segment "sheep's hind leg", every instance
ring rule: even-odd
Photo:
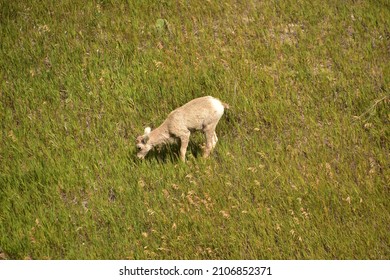
[[[212,126],[204,129],[204,133],[206,138],[206,145],[203,156],[205,158],[207,158],[210,154],[212,150],[216,143],[217,138],[216,137],[215,130],[215,126]]]
[[[218,138],[214,130],[213,140],[212,145],[212,149],[214,149],[216,145],[217,141],[218,143]]]

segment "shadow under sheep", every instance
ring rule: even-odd
[[[177,142],[179,143],[161,145],[163,146],[153,148],[145,157],[143,160],[150,160],[155,159],[159,162],[163,163],[172,162],[179,162],[180,160],[179,153],[180,155],[180,141]],[[203,150],[200,145],[198,141],[190,140],[187,150],[187,160],[189,155],[191,155],[195,158],[202,157],[203,153]],[[137,157],[137,152],[135,151],[131,156],[134,162],[138,162],[142,160]]]

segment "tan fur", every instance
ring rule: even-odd
[[[224,108],[229,108],[227,104],[222,102],[215,98],[210,96],[206,96],[204,97],[196,98],[171,112],[163,123],[157,128],[148,133],[148,128],[145,129],[145,135],[137,137],[137,147],[140,151],[136,154],[140,158],[144,158],[149,151],[154,147],[161,144],[170,143],[174,142],[176,139],[180,139],[181,144],[180,153],[180,157],[182,161],[185,161],[185,156],[191,132],[198,130],[203,131],[206,137],[206,146],[204,152],[204,157],[208,157],[211,151],[215,146],[218,140],[215,130],[219,120],[222,116],[224,112]]]

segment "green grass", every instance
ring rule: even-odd
[[[388,1],[183,1],[38,1],[0,1],[0,258],[11,259],[353,259],[390,259],[390,195],[389,152],[390,6]],[[199,134],[192,138],[186,165],[178,162],[177,146],[153,152],[145,162],[135,158],[135,139],[146,126],[158,127],[170,111],[194,98],[204,95],[216,96],[231,106],[217,126],[219,141],[213,155],[207,160],[201,159],[199,146],[204,140]]]

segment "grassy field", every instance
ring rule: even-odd
[[[0,0],[0,259],[390,259],[390,205],[389,142],[390,22],[390,4],[388,0],[234,1],[168,1],[20,1]],[[213,155],[207,161],[201,157],[202,134],[194,135],[187,153],[188,163],[178,161],[178,148],[174,146],[151,153],[145,161],[138,161],[135,155],[135,138],[142,133],[145,126],[157,127],[170,111],[192,99],[204,95],[216,96],[231,106],[217,126],[219,141]]]

